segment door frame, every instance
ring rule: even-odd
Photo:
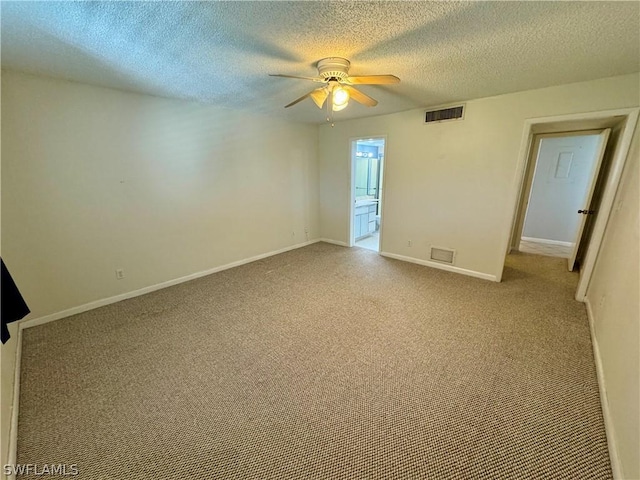
[[[623,125],[620,134],[614,147],[614,153],[604,187],[598,214],[596,218],[582,266],[575,296],[576,300],[584,302],[591,277],[604,236],[609,218],[613,209],[613,205],[636,127],[640,111],[638,107],[584,113],[534,118],[525,120],[518,160],[508,211],[509,220],[505,222],[510,227],[504,231],[501,249],[505,255],[500,257],[497,273],[497,281],[501,280],[506,257],[510,252],[519,212],[520,200],[523,195],[528,163],[534,143],[534,135],[541,133],[550,133],[571,130],[591,129],[607,127],[615,125]],[[613,124],[605,124],[609,119]]]
[[[529,204],[531,200],[533,181],[537,167],[541,140],[549,138],[559,138],[600,134],[605,128],[600,129],[582,130],[548,133],[537,133],[533,135],[531,148],[527,160],[522,187],[518,203],[518,207],[515,220],[513,224],[513,229],[509,246],[509,252],[518,248],[524,227]]]
[[[379,204],[378,208],[380,213],[379,238],[379,242],[378,255],[382,251],[383,233],[383,226],[385,214],[383,210],[385,194],[384,193],[384,186],[386,182],[386,169],[388,146],[387,134],[381,134],[377,135],[365,135],[349,138],[349,145],[348,149],[349,153],[349,201],[348,231],[349,235],[347,243],[349,247],[355,246],[354,231],[355,197],[355,148],[357,141],[361,140],[376,139],[382,139],[384,142],[384,159],[381,163],[380,174],[383,179],[379,194]]]

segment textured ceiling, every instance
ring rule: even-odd
[[[640,2],[365,2],[359,1],[285,2],[2,2],[2,66],[7,68],[155,95],[195,100],[228,107],[239,107],[303,122],[323,122],[326,116],[310,99],[286,110],[282,106],[316,87],[315,83],[267,76],[270,72],[314,77],[316,60],[329,56],[344,56],[352,61],[351,74],[393,74],[401,78],[400,85],[360,87],[362,91],[380,100],[377,107],[368,108],[351,102],[348,108],[336,114],[336,120],[376,115],[535,88],[640,71]]]

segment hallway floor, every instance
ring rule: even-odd
[[[525,240],[521,240],[518,250],[525,253],[529,253],[547,256],[566,258],[570,258],[572,247],[569,246],[549,244]]]
[[[361,240],[355,242],[355,246],[375,251],[379,251],[379,231],[375,231],[372,235]]]

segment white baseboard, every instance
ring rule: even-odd
[[[444,270],[477,278],[498,282],[497,276],[484,273],[466,269],[450,265],[443,264],[431,261],[414,258],[387,252],[380,252],[380,255],[390,258],[417,264],[438,269]]]
[[[290,246],[274,251],[269,252],[233,262],[178,278],[111,297],[102,299],[58,312],[40,317],[24,320],[19,323],[19,329],[29,328],[74,315],[124,300],[132,298],[175,285],[225,270],[239,266],[309,245],[321,241],[320,239],[315,239]]]
[[[336,245],[347,247],[350,246],[345,242],[339,241],[325,238],[321,238],[319,241]]]
[[[610,459],[614,479],[621,479],[625,478],[622,470],[622,466],[619,460],[614,427],[608,403],[602,362],[596,337],[593,313],[589,300],[585,297],[584,301],[586,308],[589,324],[597,377],[605,428]]]
[[[524,237],[524,236],[520,238],[522,240],[533,243],[545,244],[550,245],[556,245],[560,246],[573,247],[575,243],[569,242],[560,241],[545,239],[530,237]]]

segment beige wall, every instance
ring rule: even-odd
[[[31,308],[31,319],[303,242],[307,226],[310,240],[318,237],[317,150],[317,126],[295,124],[220,108],[5,72],[2,77],[2,187],[3,255]],[[116,280],[115,269],[124,268],[125,279]]]
[[[640,135],[637,129],[619,189],[587,294],[593,317],[596,341],[600,354],[607,397],[623,478],[630,479],[640,479],[640,357],[639,353],[640,333],[640,200],[639,194],[640,178]]]
[[[635,74],[468,101],[464,121],[424,125],[424,109],[382,116],[336,123],[334,129],[327,125],[320,126],[320,185],[321,237],[348,243],[349,199],[349,138],[387,135],[382,242],[382,251],[427,261],[430,245],[456,249],[456,267],[494,276],[500,276],[504,257],[503,243],[512,223],[512,200],[518,187],[516,169],[525,119],[636,106],[639,102],[639,75]],[[407,240],[412,240],[412,247],[407,246]]]
[[[2,255],[30,307],[35,318],[286,247],[319,237],[317,150],[318,126],[295,124],[263,116],[33,76],[2,71]],[[2,439],[6,439],[7,400],[12,394],[14,340],[2,347]],[[125,278],[117,281],[115,271],[118,267],[125,270]]]
[[[0,435],[0,461],[3,466],[7,461],[9,439],[9,435],[11,420],[11,412],[13,396],[13,390],[15,359],[17,343],[15,339],[17,334],[17,328],[16,324],[9,324],[9,331],[12,338],[5,344],[1,346],[0,365]],[[1,212],[0,214],[0,256],[1,252]],[[1,211],[1,194],[0,196],[0,213]]]

